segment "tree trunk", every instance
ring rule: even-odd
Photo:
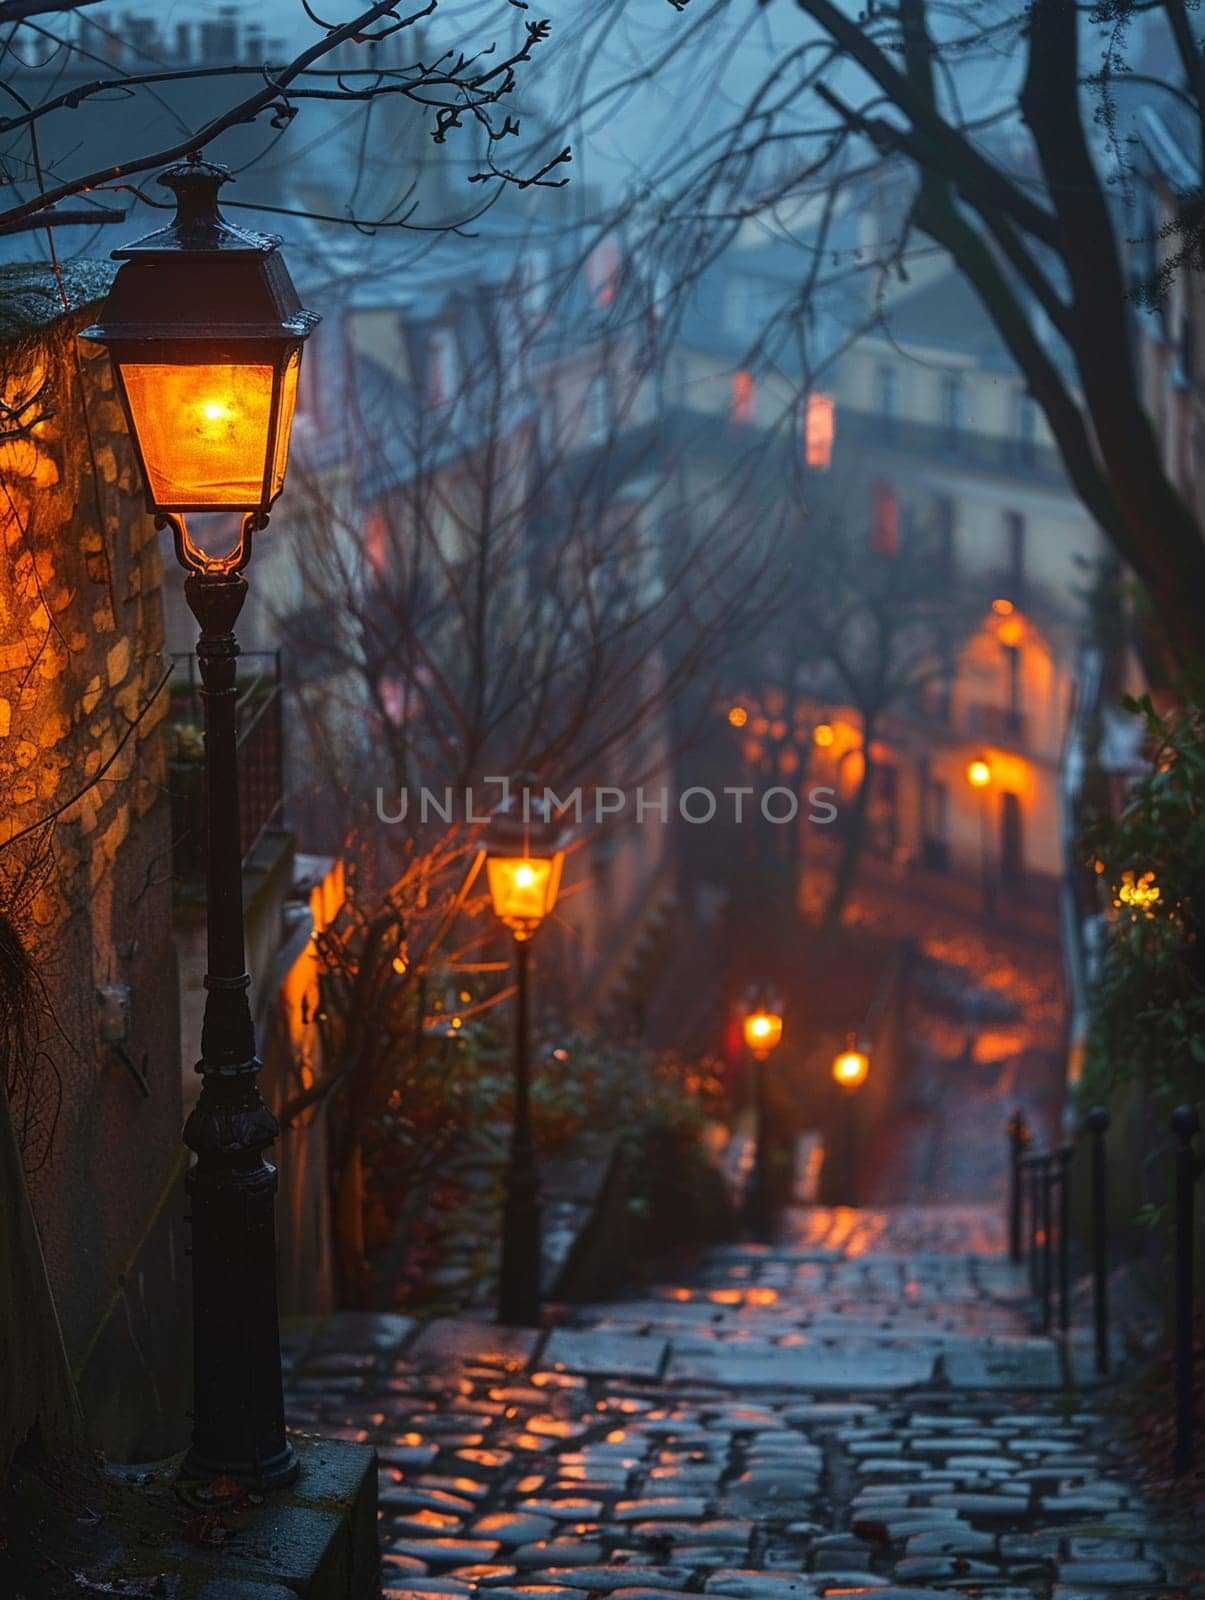
[[[873,716],[863,713],[863,748],[864,770],[853,803],[835,879],[822,919],[822,928],[832,930],[840,926],[856,877],[864,849],[870,800],[875,769],[871,751],[875,725]]]
[[[367,1271],[363,1220],[364,1198],[364,1178],[361,1142],[353,1130],[336,1181],[334,1228],[340,1304],[345,1308],[360,1309],[366,1307]]]

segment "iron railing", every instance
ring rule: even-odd
[[[1105,1138],[1111,1122],[1108,1110],[1099,1104],[1088,1111],[1078,1143],[1043,1152],[1030,1151],[1032,1136],[1021,1110],[1015,1111],[1008,1127],[1011,1157],[1008,1226],[1010,1256],[1017,1265],[1025,1260],[1031,1289],[1039,1304],[1042,1331],[1051,1331],[1054,1289],[1057,1280],[1059,1335],[1065,1338],[1070,1330],[1070,1167],[1076,1152],[1089,1140],[1090,1251],[1093,1286],[1094,1355],[1096,1371],[1103,1376],[1109,1371],[1108,1226],[1108,1193]],[[1172,1371],[1174,1420],[1173,1471],[1180,1477],[1192,1466],[1195,1439],[1194,1248],[1196,1185],[1205,1172],[1205,1161],[1193,1146],[1201,1125],[1197,1107],[1183,1104],[1172,1113],[1172,1245],[1174,1294]]]
[[[239,762],[238,777],[242,860],[246,862],[268,827],[281,816],[284,791],[284,749],[280,652],[242,652],[236,709]],[[206,861],[204,767],[199,731],[203,724],[199,671],[195,654],[173,654],[177,676],[173,679],[170,721],[176,728],[177,753],[170,763],[174,874],[177,880],[193,881],[204,877]],[[196,729],[191,750],[185,732]]]

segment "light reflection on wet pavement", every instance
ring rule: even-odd
[[[789,1216],[780,1244],[714,1249],[689,1279],[594,1307],[568,1309],[552,1331],[498,1329],[449,1319],[420,1325],[398,1315],[341,1313],[309,1340],[290,1343],[290,1419],[295,1428],[372,1442],[379,1452],[384,1595],[617,1596],[626,1600],[704,1593],[753,1600],[874,1592],[879,1600],[923,1600],[937,1592],[1015,1600],[1186,1594],[1205,1557],[1189,1532],[1145,1504],[1122,1470],[1114,1433],[1088,1387],[1066,1394],[1067,1363],[1055,1342],[1030,1333],[1017,1275],[1000,1253],[999,1218],[981,1208],[813,1209]],[[1074,1343],[1069,1362],[1079,1383],[1088,1373],[1084,1350]]]

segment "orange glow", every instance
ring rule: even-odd
[[[845,1048],[834,1058],[832,1065],[832,1075],[835,1082],[843,1088],[852,1091],[860,1087],[866,1080],[869,1070],[869,1055],[858,1047],[856,1036],[850,1033],[847,1037]]]
[[[744,727],[748,721],[748,712],[743,706],[735,705],[728,710],[727,719],[731,726],[738,729]]]
[[[991,606],[993,612],[1000,616],[1007,616],[1013,614],[1015,608],[1013,602],[1005,598],[997,598],[992,601]]]
[[[529,938],[556,903],[563,861],[563,851],[548,857],[522,857],[488,856],[486,861],[488,885],[495,915],[520,938]]]
[[[1002,645],[1015,646],[1022,644],[1026,634],[1025,622],[1019,615],[1011,615],[1001,619],[996,629],[997,637]]]
[[[760,1056],[768,1054],[781,1040],[783,1028],[782,1016],[763,1007],[760,1007],[745,1017],[743,1027],[745,1043],[754,1053]]]
[[[826,723],[820,723],[813,729],[813,740],[816,746],[826,748],[832,746],[835,740],[835,733],[833,727]]]
[[[985,757],[976,757],[969,762],[966,769],[967,782],[975,789],[985,789],[992,782],[992,767]]]
[[[831,465],[835,434],[835,404],[833,398],[826,394],[813,394],[808,396],[805,419],[805,458],[807,466],[819,470],[827,470]]]
[[[285,371],[281,396],[281,415],[272,440],[274,373],[272,364],[186,364],[122,362],[120,370],[153,501],[165,507],[204,509],[253,509],[265,500],[265,475],[269,502],[283,486],[299,365],[297,352]]]

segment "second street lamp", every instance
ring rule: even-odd
[[[220,166],[196,159],[162,173],[160,181],[175,193],[177,212],[168,226],[113,254],[121,263],[99,323],[82,336],[106,346],[140,464],[148,509],[173,532],[177,558],[188,573],[184,597],[198,623],[205,735],[207,968],[200,1058],[201,1092],[183,1133],[196,1158],[186,1177],[191,1212],[194,1343],[193,1436],[181,1475],[209,1479],[227,1476],[262,1488],[287,1482],[298,1466],[285,1429],[276,1284],[274,1208],[277,1172],[263,1157],[280,1130],[256,1085],[259,1069],[245,960],[237,761],[235,624],[248,590],[241,571],[283,485],[302,344],[319,318],[302,308],[273,238],[234,227],[220,214],[216,194],[230,174]],[[183,517],[191,512],[236,512],[242,517],[238,540],[227,554],[211,557],[193,541]]]
[[[984,912],[989,915],[993,912],[995,901],[994,882],[991,860],[989,796],[994,774],[987,755],[979,754],[968,762],[966,773],[968,784],[979,794],[980,816],[981,875]]]
[[[520,815],[514,796],[495,811],[486,834],[484,854],[488,888],[494,913],[513,935],[516,973],[516,1016],[514,1062],[514,1106],[504,1205],[498,1311],[499,1322],[509,1325],[538,1327],[541,1313],[541,1197],[531,1124],[530,1085],[529,960],[531,938],[556,904],[565,853],[557,826],[545,806],[535,818],[529,795],[524,793],[526,815]]]
[[[752,997],[743,1020],[743,1036],[754,1062],[755,1122],[755,1152],[752,1188],[750,1194],[749,1219],[757,1235],[762,1238],[770,1232],[770,1191],[768,1169],[766,1083],[765,1063],[773,1049],[780,1043],[783,1031],[783,1020],[780,1002],[772,995],[758,992]]]
[[[832,1076],[835,1083],[844,1091],[846,1098],[845,1158],[848,1178],[850,1204],[857,1204],[859,1199],[856,1095],[869,1074],[870,1058],[868,1049],[860,1044],[856,1034],[851,1032],[846,1037],[844,1047],[835,1057],[832,1064]]]

